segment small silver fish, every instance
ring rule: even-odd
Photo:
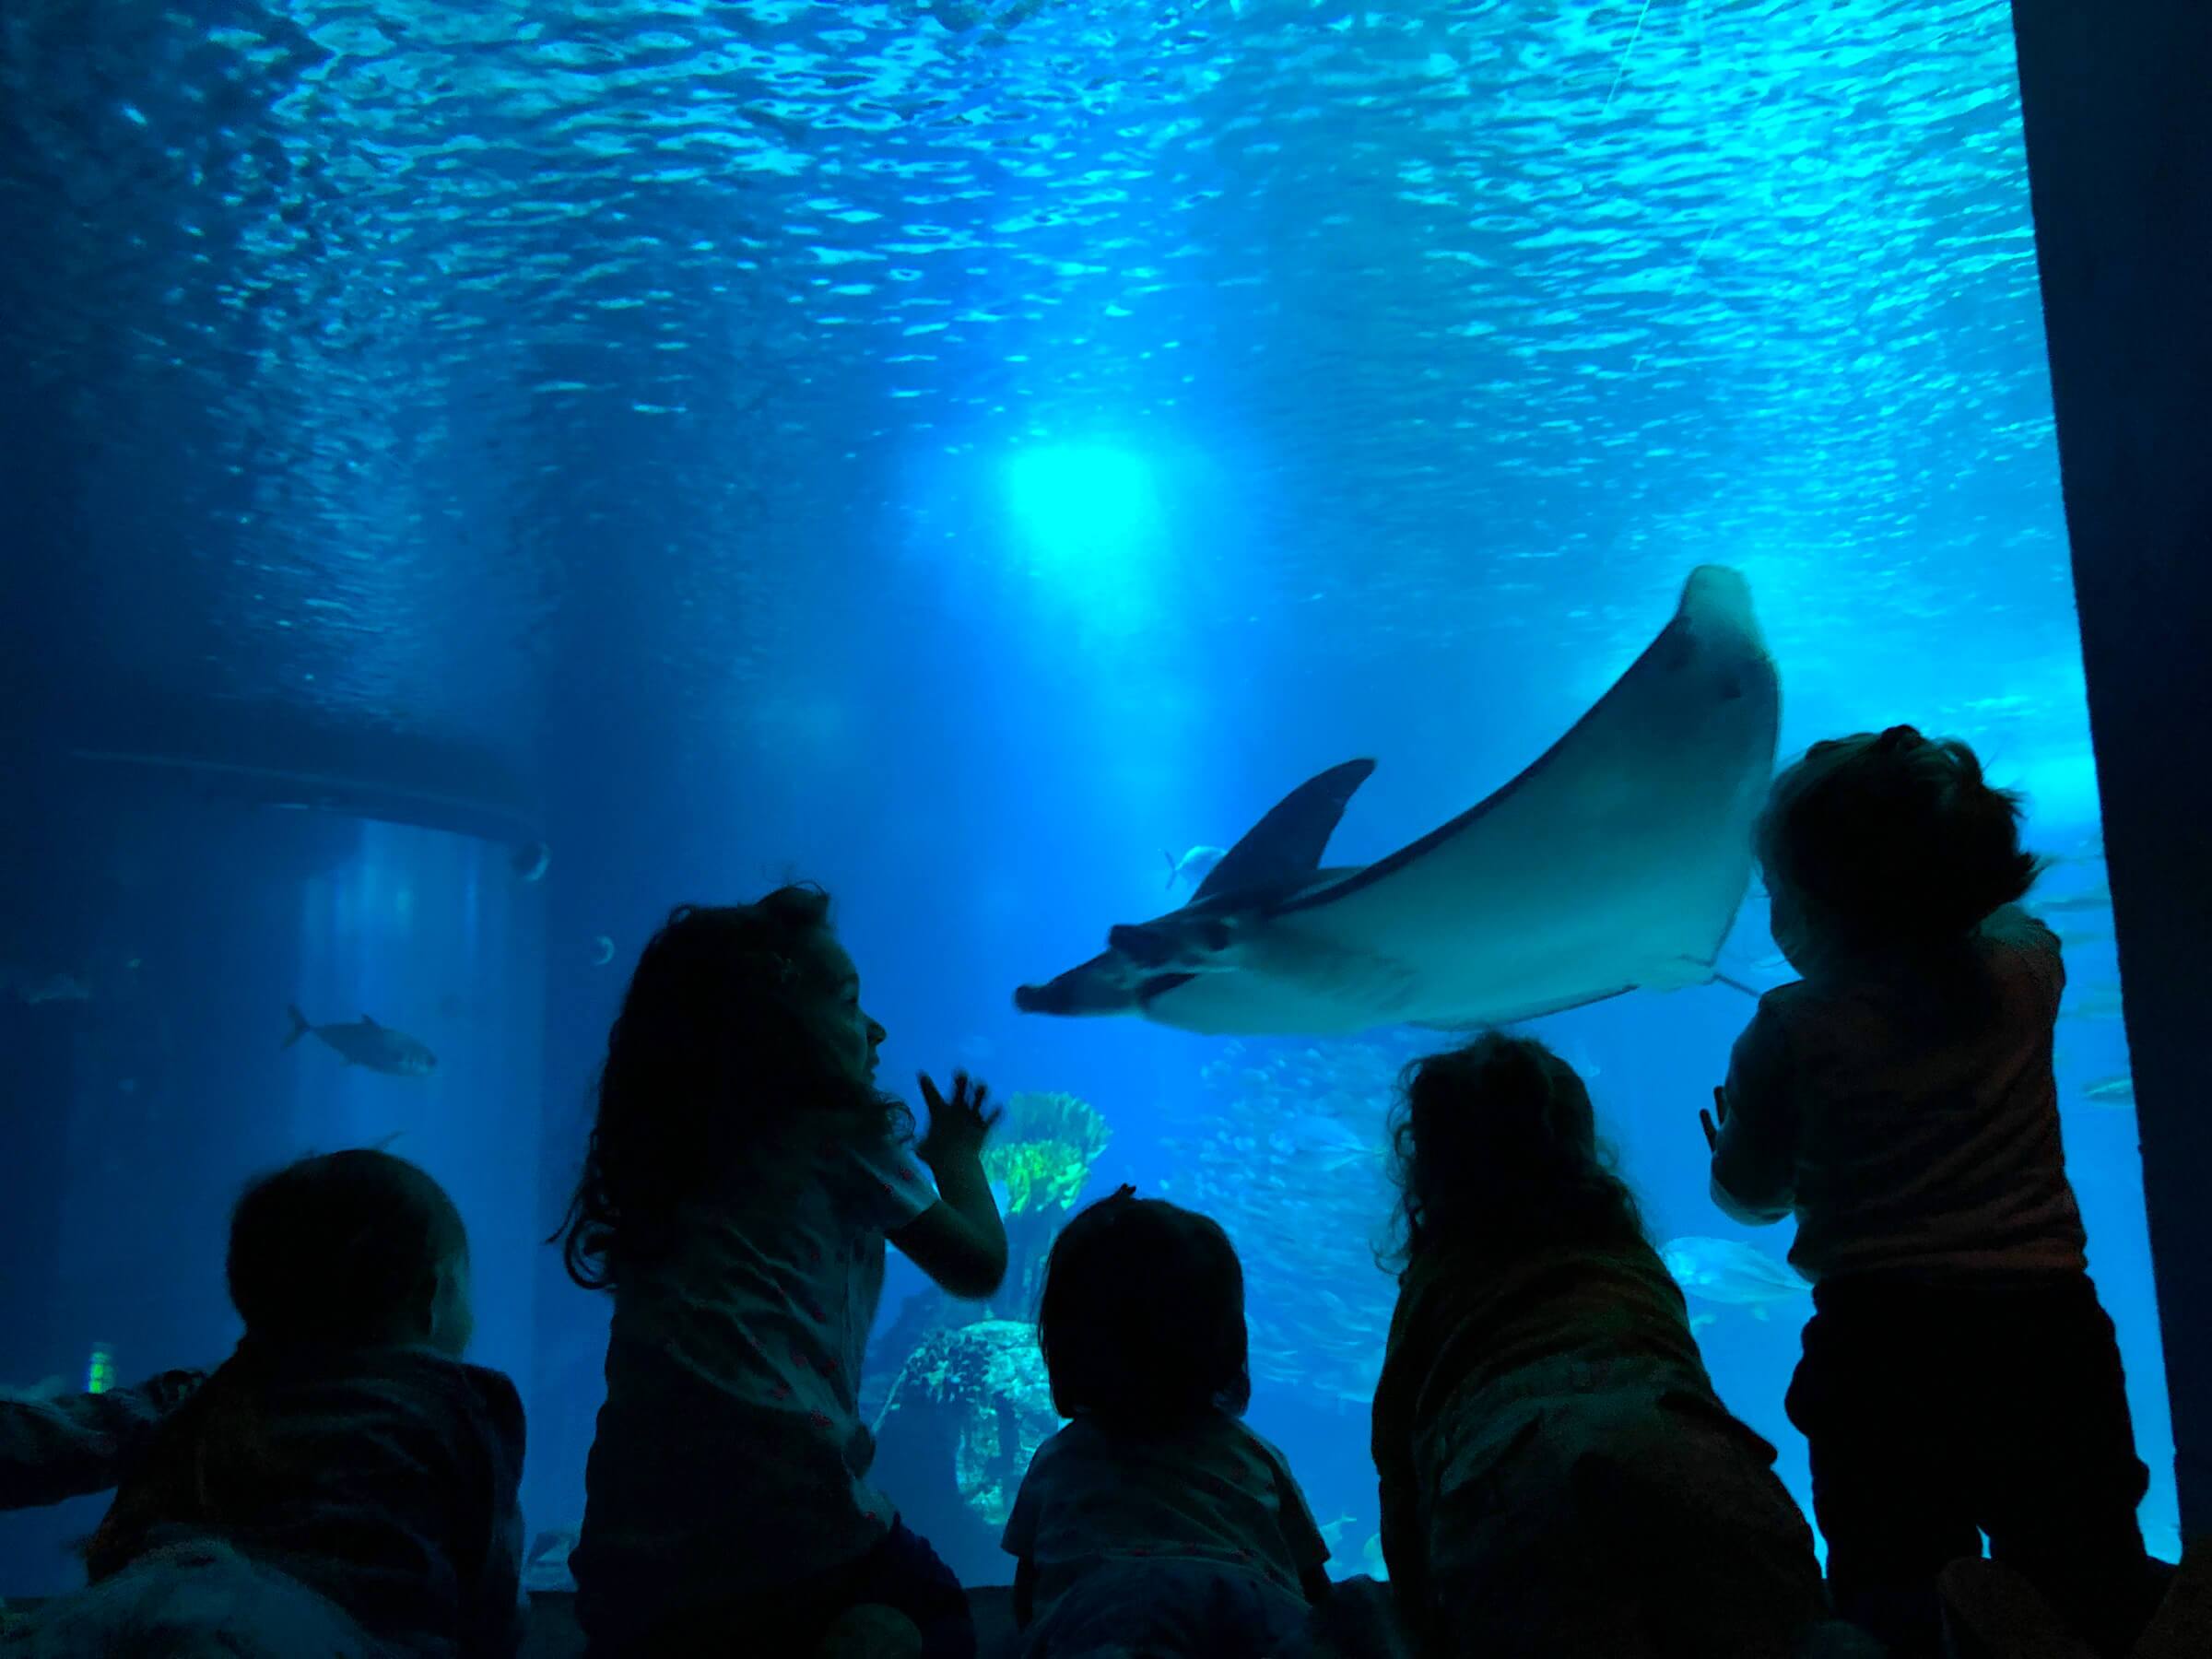
[[[2052,924],[2052,930],[2062,942],[2069,946],[2084,946],[2105,943],[2114,935],[2110,922],[2095,918],[2080,920],[2062,915]]]
[[[2053,898],[2041,900],[2034,902],[2034,910],[2038,914],[2052,915],[2087,914],[2109,912],[2113,905],[2108,884],[2098,885]]]
[[[1269,1135],[1269,1146],[1286,1156],[1313,1162],[1321,1173],[1332,1173],[1372,1159],[1380,1162],[1380,1144],[1371,1144],[1349,1126],[1312,1112],[1295,1116]]]
[[[38,1006],[54,1003],[89,1001],[91,993],[84,982],[72,974],[59,971],[46,972],[8,965],[0,967],[0,990],[11,994],[26,1005]]]
[[[2069,994],[2062,1006],[2062,1018],[2091,1021],[2119,1018],[2124,1012],[2121,994],[2118,989],[2088,991],[2077,996]]]
[[[2120,1074],[2088,1084],[2081,1091],[2083,1100],[2091,1105],[2113,1109],[2131,1107],[2135,1104],[2136,1095],[2132,1076],[2128,1074]]]
[[[1195,889],[1206,877],[1226,854],[1226,849],[1202,844],[1193,846],[1180,857],[1171,851],[1163,853],[1169,871],[1166,886],[1171,891],[1180,880]]]
[[[1686,1293],[1712,1302],[1746,1306],[1755,1319],[1765,1319],[1768,1305],[1810,1294],[1808,1285],[1784,1263],[1741,1241],[1687,1236],[1665,1243],[1659,1252],[1669,1274]]]

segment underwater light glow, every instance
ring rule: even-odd
[[[1009,507],[1027,531],[1045,549],[1060,554],[1088,553],[1110,556],[1135,539],[1151,517],[1152,491],[1148,467],[1138,456],[1109,448],[1047,446],[1021,451],[1007,465]]]

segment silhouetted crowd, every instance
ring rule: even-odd
[[[1987,785],[1970,749],[1901,727],[1818,744],[1777,780],[1757,831],[1776,940],[1800,978],[1763,996],[1702,1118],[1716,1205],[1741,1222],[1796,1221],[1791,1260],[1815,1298],[1786,1410],[1806,1439],[1827,1571],[1765,1441],[1724,1407],[1576,1071],[1533,1039],[1491,1031],[1409,1067],[1391,1119],[1398,1294],[1372,1409],[1386,1580],[1330,1580],[1327,1547],[1284,1453],[1252,1431],[1242,1273],[1228,1235],[1207,1217],[1125,1188],[1076,1214],[1051,1248],[1037,1331],[1062,1429],[1035,1452],[1004,1530],[1025,1655],[1434,1655],[1809,1659],[1817,1655],[2172,1654],[2212,1651],[2189,1606],[2194,1580],[2147,1557],[2135,1514],[2147,1483],[2062,1149],[2051,1048],[2065,976],[2056,937],[2021,908],[2038,865],[2019,846],[2018,800]],[[572,1576],[592,1659],[806,1654],[830,1659],[970,1659],[978,1647],[969,1595],[869,1478],[874,1447],[857,1396],[889,1243],[956,1298],[988,1298],[1006,1271],[1006,1237],[982,1161],[996,1116],[980,1082],[921,1080],[927,1130],[875,1081],[881,1039],[819,889],[784,887],[747,906],[679,908],[644,949],[610,1033],[593,1131],[560,1241],[571,1277],[613,1298],[606,1380]],[[221,1366],[98,1394],[0,1396],[0,1501],[18,1507],[116,1488],[85,1554],[88,1583],[0,1631],[0,1654],[512,1659],[521,1641],[523,1406],[508,1378],[463,1359],[471,1330],[467,1234],[451,1197],[422,1170],[382,1150],[312,1157],[254,1182],[234,1211],[226,1273],[245,1335]]]

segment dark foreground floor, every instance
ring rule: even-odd
[[[572,1596],[568,1594],[532,1592],[529,1631],[520,1659],[578,1659],[583,1644],[572,1616]],[[1017,1633],[1012,1619],[1009,1590],[1004,1587],[970,1589],[969,1594],[978,1630],[980,1659],[1004,1659],[1013,1652]]]
[[[580,1659],[584,1645],[573,1616],[571,1594],[539,1591],[531,1594],[529,1620],[520,1659]],[[1008,1588],[972,1588],[969,1593],[978,1631],[980,1659],[1007,1659],[1015,1649],[1017,1633],[1013,1623]],[[11,1613],[28,1613],[38,1606],[40,1598],[15,1598],[4,1604]]]
[[[2087,1652],[2057,1630],[2051,1614],[2023,1583],[1992,1562],[1959,1563],[1946,1578],[1959,1652],[1971,1659],[2087,1659]],[[2212,1654],[2212,1572],[2201,1557],[2180,1573],[2155,1624],[2136,1651],[2135,1659],[2208,1659]],[[580,1659],[582,1647],[569,1593],[533,1592],[530,1622],[520,1659]],[[1007,1588],[970,1589],[979,1640],[979,1659],[1010,1659],[1018,1645]],[[1340,1632],[1354,1641],[1351,1651],[1374,1655],[1402,1655],[1405,1650],[1385,1625],[1393,1623],[1386,1611],[1371,1606],[1351,1615],[1355,1624]],[[1861,1659],[1873,1651],[1856,1635],[1808,1649],[1808,1659],[1832,1653],[1839,1659]],[[18,1600],[7,1605],[12,1611],[29,1611],[37,1603]],[[1832,1627],[1830,1635],[1841,1636],[1845,1628]]]

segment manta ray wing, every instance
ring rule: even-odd
[[[1230,970],[1175,976],[1136,988],[1147,1018],[1206,1033],[1326,1033],[1406,1021],[1452,1026],[1509,1021],[1580,1006],[1636,988],[1663,989],[1707,982],[1749,881],[1752,824],[1771,777],[1779,721],[1779,686],[1739,574],[1708,566],[1692,572],[1672,621],[1597,703],[1538,760],[1470,811],[1376,864],[1286,897],[1246,924]]]

